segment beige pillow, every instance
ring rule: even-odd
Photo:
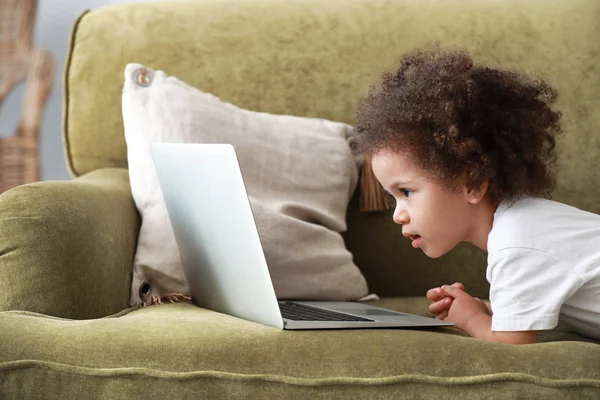
[[[322,119],[277,115],[244,110],[190,86],[176,78],[137,64],[128,64],[125,71],[122,105],[132,195],[143,220],[134,262],[130,304],[137,307],[142,301],[141,292],[160,297],[172,292],[190,294],[149,149],[150,142],[178,142],[231,143],[236,150],[276,293],[279,299],[311,299],[344,300],[358,299],[367,294],[367,283],[353,262],[340,233],[346,229],[345,219],[348,202],[357,185],[359,164],[352,155],[348,142],[354,134],[351,126]]]

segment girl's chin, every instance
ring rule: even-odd
[[[440,249],[437,249],[430,246],[422,242],[419,247],[423,252],[424,254],[430,258],[438,258],[442,256],[448,252],[446,251],[440,251]]]

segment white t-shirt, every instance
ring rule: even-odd
[[[548,330],[556,327],[558,321],[585,335],[600,340],[600,216],[561,203],[539,198],[526,198],[513,203],[501,202],[494,215],[493,227],[488,237],[488,264],[486,277],[490,284],[490,300],[492,308],[492,331]]]

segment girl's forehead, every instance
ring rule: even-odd
[[[388,151],[381,151],[372,155],[371,162],[372,170],[377,178],[384,187],[390,187],[397,184],[404,183],[411,185],[443,186],[441,183],[431,177],[430,173],[417,164],[409,153],[403,153]]]

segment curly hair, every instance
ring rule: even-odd
[[[555,136],[561,132],[559,121],[562,113],[550,109],[558,94],[545,80],[533,78],[521,72],[497,69],[475,64],[464,49],[441,49],[438,44],[431,49],[416,51],[403,57],[396,73],[385,72],[382,76],[380,87],[373,85],[369,93],[358,105],[357,137],[354,150],[359,154],[371,155],[382,150],[405,152],[432,178],[450,188],[457,189],[463,185],[470,189],[480,187],[487,180],[489,198],[496,203],[525,196],[543,196],[549,198],[555,184]]]

